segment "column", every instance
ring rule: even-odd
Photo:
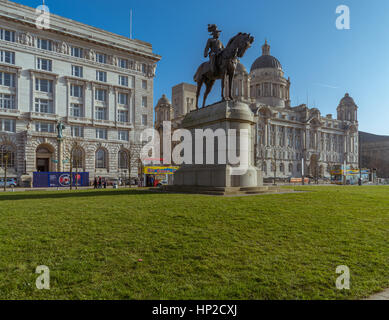
[[[117,126],[118,110],[118,89],[116,88],[114,88],[114,100],[115,98],[114,107],[115,105],[114,110],[114,120],[115,126]]]
[[[35,87],[34,89],[35,81],[35,75],[31,70],[30,72],[31,81],[30,102],[30,109],[29,107],[30,112],[33,112],[34,110],[34,93]]]
[[[94,85],[92,83],[91,86],[92,101],[91,108],[91,114],[92,124],[94,124],[95,116],[95,91],[96,89]]]
[[[263,144],[266,148],[268,145],[268,122],[265,118],[264,133]]]
[[[70,115],[70,84],[69,80],[67,80],[66,87],[67,92],[66,97],[66,116],[69,117]],[[83,94],[83,97],[84,101],[83,106],[85,109],[85,97],[84,99],[85,94]]]

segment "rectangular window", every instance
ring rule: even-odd
[[[0,50],[0,62],[5,63],[11,64],[15,64],[15,52],[5,51],[7,50]]]
[[[44,132],[53,133],[54,131],[54,124],[50,123],[42,122],[37,122],[35,126],[35,130],[38,132]]]
[[[128,69],[129,64],[127,59],[123,59],[119,58],[118,62],[118,66],[121,68],[126,69]]]
[[[95,98],[97,101],[106,102],[107,98],[107,91],[102,89],[96,89],[95,94]]]
[[[128,81],[128,76],[123,76],[119,75],[119,85],[128,87],[129,79]]]
[[[1,131],[4,132],[16,132],[16,120],[8,119],[2,119],[0,120],[1,126]]]
[[[37,58],[37,69],[47,71],[52,71],[52,61],[47,59],[39,58]]]
[[[99,81],[103,82],[107,82],[107,73],[103,71],[96,71],[96,80]]]
[[[120,131],[122,130],[118,131],[118,140],[125,141],[129,141],[129,132],[127,131]]]
[[[107,130],[105,129],[96,129],[96,138],[99,139],[107,139]]]
[[[84,137],[84,132],[83,127],[79,126],[71,126],[71,133],[72,137]]]
[[[71,55],[74,57],[83,58],[83,49],[78,47],[72,47],[71,50]]]
[[[146,127],[147,123],[147,115],[142,115],[142,125],[145,125]]]
[[[106,108],[102,107],[96,107],[95,112],[95,118],[98,120],[106,120]]]
[[[96,53],[96,61],[100,63],[106,64],[107,62],[107,56],[105,54],[101,53]]]
[[[0,85],[10,87],[15,87],[15,74],[6,73],[0,72]]]
[[[51,40],[43,39],[38,38],[37,44],[38,48],[43,49],[41,50],[53,51],[53,47],[52,42]]]
[[[0,108],[3,109],[16,109],[15,100],[15,95],[5,94],[0,94]]]
[[[83,76],[83,67],[74,65],[72,65],[72,76],[78,77],[82,78]]]
[[[54,113],[53,106],[53,104],[51,100],[35,98],[35,112],[42,113]]]
[[[15,33],[16,32],[3,29],[0,29],[0,40],[8,41],[11,42],[15,42]]]
[[[147,71],[147,67],[145,63],[142,63],[141,65],[141,69],[142,73],[146,73]]]
[[[142,89],[143,89],[147,90],[147,80],[142,80]]]
[[[52,93],[53,91],[53,82],[52,80],[42,79],[36,79],[36,85],[35,87],[36,91],[44,92],[48,93]]]
[[[76,117],[83,117],[83,105],[81,104],[73,104],[72,102],[70,110],[71,116]]]
[[[147,97],[145,96],[143,97],[142,98],[142,107],[148,108],[147,107]]]
[[[70,95],[73,97],[82,98],[83,96],[83,86],[77,85],[72,84],[70,87]]]
[[[118,121],[121,122],[128,122],[128,112],[124,110],[119,110],[118,113]]]
[[[118,103],[124,105],[128,105],[128,94],[124,93],[119,93],[118,96]]]

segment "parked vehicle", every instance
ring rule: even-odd
[[[159,180],[157,184],[157,187],[162,187],[163,185],[167,185],[168,183],[168,181],[166,180]]]
[[[6,186],[8,187],[12,187],[13,188],[17,186],[17,182],[16,178],[7,178]],[[0,178],[0,187],[4,187],[4,178]]]

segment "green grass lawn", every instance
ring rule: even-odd
[[[389,187],[309,187],[296,188],[310,192],[287,194],[228,198],[196,195],[162,194],[134,190],[35,192],[0,194],[0,299],[360,299],[389,286]],[[335,270],[338,265],[347,265],[351,271],[351,291],[340,291],[335,288],[336,275]],[[50,267],[51,290],[37,290],[35,269],[39,264]]]

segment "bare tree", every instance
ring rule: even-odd
[[[76,172],[76,181],[75,185],[76,191],[78,188],[78,171],[81,164],[82,166],[82,156],[81,145],[79,141],[80,140],[72,139],[70,142],[69,160],[70,170],[70,190],[74,189],[73,188],[73,171],[75,168]]]
[[[273,184],[276,185],[277,171],[277,153],[275,149],[274,148],[272,163],[274,174],[274,180]]]
[[[9,164],[9,160],[10,161],[12,156],[12,152],[10,147],[11,143],[8,137],[3,135],[0,139],[0,164],[3,170],[4,176],[3,175],[4,183],[4,191],[6,191],[7,183],[7,172]]]

